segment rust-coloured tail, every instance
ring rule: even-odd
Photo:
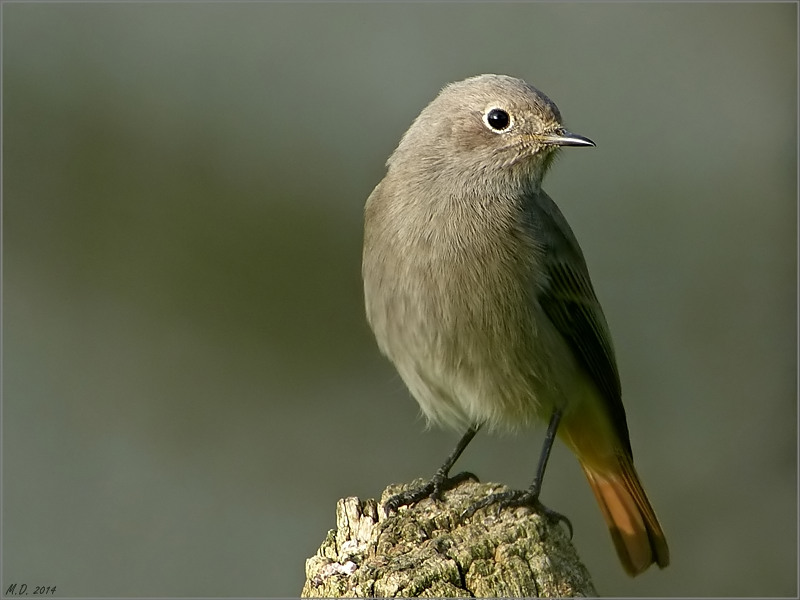
[[[582,461],[581,465],[593,490],[609,528],[622,565],[629,575],[635,576],[644,571],[653,563],[664,569],[669,563],[669,552],[666,540],[658,520],[641,484],[631,459],[624,455],[618,455],[619,468],[598,470]]]

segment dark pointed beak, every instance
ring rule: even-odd
[[[542,135],[540,139],[546,144],[561,146],[595,146],[595,143],[590,139],[580,135],[572,133],[564,129],[561,129],[553,133]]]

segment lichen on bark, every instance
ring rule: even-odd
[[[504,509],[498,513],[494,507],[480,510],[464,523],[459,516],[465,509],[488,494],[506,490],[504,486],[468,481],[445,493],[439,502],[428,499],[387,515],[383,506],[390,496],[425,482],[419,480],[406,485],[390,485],[383,493],[379,502],[351,497],[338,500],[336,510],[337,529],[329,531],[317,553],[306,561],[306,580],[301,597],[561,597],[597,595],[587,570],[580,561],[564,527],[526,508]]]

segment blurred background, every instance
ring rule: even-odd
[[[614,336],[637,467],[669,538],[673,564],[631,580],[622,571],[596,503],[573,456],[558,444],[544,483],[543,501],[572,519],[575,543],[603,596],[793,596],[797,595],[797,4],[579,4],[7,3],[2,6],[3,62],[3,591],[11,584],[54,585],[61,596],[298,596],[304,580],[304,563],[335,524],[335,502],[342,496],[376,497],[389,483],[430,476],[458,440],[458,433],[428,429],[392,366],[380,356],[364,318],[360,271],[363,202],[384,173],[384,162],[409,124],[445,83],[488,71],[519,76],[538,86],[558,104],[569,128],[596,141],[598,148],[564,152],[544,183],[579,237]],[[478,436],[458,464],[487,480],[524,488],[532,481],[544,427],[513,437]]]

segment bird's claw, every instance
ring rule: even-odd
[[[477,511],[492,505],[496,505],[496,513],[498,516],[502,509],[523,506],[529,507],[538,514],[542,515],[555,522],[564,522],[569,530],[570,540],[573,536],[573,528],[571,523],[567,517],[558,512],[547,507],[539,501],[538,494],[528,490],[514,490],[510,491],[492,494],[473,504],[461,513],[461,521],[471,518]]]
[[[426,498],[430,498],[435,501],[441,500],[443,493],[448,490],[453,489],[465,481],[470,480],[478,482],[478,478],[470,472],[461,472],[451,478],[445,473],[437,472],[430,481],[416,488],[402,492],[390,497],[385,504],[387,512],[396,511],[401,506],[412,505]]]

